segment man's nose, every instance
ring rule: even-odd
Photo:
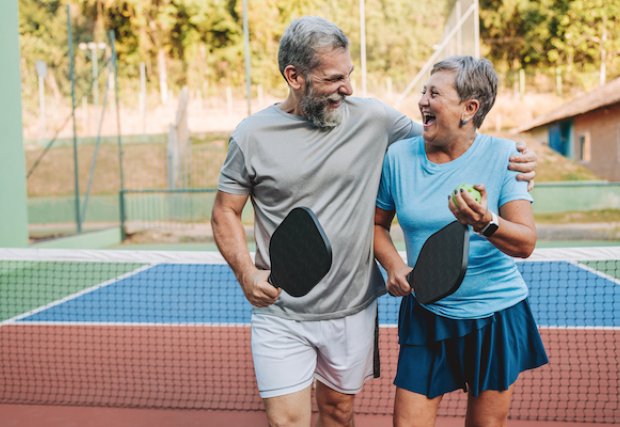
[[[342,95],[348,96],[352,96],[353,90],[350,77],[347,77],[342,83],[339,88],[338,93]]]

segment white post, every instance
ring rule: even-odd
[[[141,121],[141,131],[144,136],[146,128],[146,66],[144,62],[141,62],[139,67],[140,75],[140,87],[139,102],[139,106]]]
[[[463,55],[462,27],[459,28],[456,34],[456,55]],[[462,14],[462,0],[457,0],[455,5],[456,23],[460,21]]]
[[[479,0],[474,0],[474,38],[474,56],[478,59],[480,56],[480,29],[479,6]]]
[[[244,45],[245,67],[246,93],[247,115],[251,115],[252,111],[251,104],[251,65],[250,60],[249,37],[249,26],[248,19],[247,0],[243,0],[243,35]]]
[[[365,21],[365,0],[360,0],[359,4],[360,12],[360,41],[361,63],[361,96],[364,97],[367,95],[367,80],[366,57],[366,44]]]
[[[160,88],[160,95],[162,104],[167,104],[168,98],[167,75],[165,56],[164,52],[161,48],[158,53],[158,65]]]
[[[89,42],[88,46],[91,52],[92,73],[93,85],[93,103],[95,106],[99,106],[99,95],[98,72],[98,58],[97,45],[93,42]]]
[[[92,83],[92,87],[93,105],[98,107],[99,101],[99,84],[98,79],[99,75],[98,66],[98,49],[106,49],[107,45],[102,42],[98,43],[94,42],[90,42],[86,43],[82,42],[78,46],[80,50],[84,51],[89,50],[90,52],[92,72],[91,73]]]
[[[38,78],[39,100],[39,137],[42,141],[45,137],[46,129],[46,115],[45,96],[45,92],[44,83],[47,71],[47,67],[45,62],[41,60],[36,60],[35,67],[37,72]]]

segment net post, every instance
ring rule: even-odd
[[[111,29],[108,33],[109,42],[111,50],[111,58],[113,70],[114,86],[115,93],[114,94],[114,99],[116,116],[117,136],[119,171],[120,190],[125,191],[124,162],[124,152],[123,148],[121,124],[118,77],[118,58],[115,43],[115,33]]]
[[[75,114],[76,106],[75,83],[75,63],[73,43],[73,38],[71,20],[71,5],[67,3],[66,10],[68,47],[69,53],[69,70],[71,85],[71,108],[72,126],[73,148],[74,172],[74,193],[75,201],[74,206],[75,210],[76,230],[79,235],[82,231],[82,221],[80,211],[79,173],[78,166],[78,149],[77,132]]]
[[[119,192],[119,206],[120,226],[121,238],[121,242],[125,241],[127,236],[126,229],[126,216],[125,193],[125,189],[121,188]]]

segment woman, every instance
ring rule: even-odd
[[[528,257],[534,249],[536,238],[530,195],[526,183],[516,181],[514,172],[507,170],[508,158],[516,152],[514,142],[476,133],[497,96],[497,76],[489,60],[461,56],[450,58],[435,64],[419,102],[424,128],[423,136],[393,143],[385,157],[375,216],[375,255],[387,271],[387,289],[392,295],[403,296],[399,317],[399,338],[400,350],[396,379],[394,426],[429,426],[434,424],[440,400],[445,393],[460,389],[469,392],[466,425],[502,426],[506,423],[513,385],[521,371],[547,364],[547,357],[526,299],[528,291],[512,257]],[[430,235],[455,219],[472,229],[467,273],[461,287],[453,294],[432,304],[422,306],[417,302],[406,279],[424,242]],[[408,265],[403,262],[390,238],[389,230],[395,213],[405,236]],[[463,183],[472,183],[482,196],[479,204],[467,191],[461,191],[452,198],[452,190]]]

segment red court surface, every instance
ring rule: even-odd
[[[0,426],[5,427],[200,427],[267,427],[264,413],[258,412],[180,410],[96,408],[59,406],[30,405],[0,405]],[[605,427],[619,424],[570,423],[508,420],[509,427]],[[379,416],[365,415],[356,417],[355,423],[356,427],[391,427],[392,419],[388,416]],[[462,418],[439,418],[435,427],[461,427],[464,423]]]
[[[157,410],[75,407],[33,405],[0,405],[0,426],[5,427],[200,427],[268,427],[264,414],[260,412],[181,410]],[[508,427],[609,427],[617,424],[571,423],[509,420]],[[367,416],[356,416],[356,427],[389,427],[392,425],[390,416]],[[464,425],[463,418],[439,418],[435,427],[460,427]]]
[[[248,309],[239,303],[245,301],[237,286],[221,286],[235,277],[220,266],[211,267],[215,285],[203,288],[202,269],[195,265],[186,271],[178,264],[157,264],[139,272],[149,277],[141,279],[139,274],[126,275],[126,265],[105,264],[106,270],[88,270],[95,262],[24,264],[8,264],[6,284],[16,291],[14,296],[0,300],[0,426],[67,427],[100,427],[267,426],[262,403],[257,393],[251,357]],[[509,426],[574,426],[579,427],[620,425],[619,368],[620,324],[614,314],[620,312],[620,272],[615,261],[603,261],[603,265],[560,263],[557,280],[550,278],[552,270],[528,266],[529,279],[540,285],[536,303],[545,321],[540,331],[551,362],[547,366],[522,373],[514,391]],[[395,301],[387,299],[379,341],[382,363],[381,378],[368,382],[356,400],[356,427],[390,426],[394,391],[393,381],[398,353]],[[462,426],[467,394],[457,392],[448,394],[440,405],[438,427]],[[99,277],[120,274],[122,285],[112,286]],[[92,273],[95,289],[83,288],[81,280]],[[562,286],[542,286],[558,281]]]
[[[241,328],[232,336],[230,329],[214,327],[207,328],[134,326],[127,328],[106,326],[90,327],[71,325],[49,327],[40,325],[5,325],[0,330],[0,348],[11,349],[0,353],[0,385],[6,405],[26,404],[17,419],[21,419],[33,409],[38,408],[34,413],[87,413],[96,423],[100,411],[113,414],[121,425],[158,425],[154,424],[123,424],[122,415],[160,414],[154,418],[163,422],[170,415],[204,419],[197,424],[160,424],[171,425],[260,425],[262,405],[257,393],[249,351],[239,351],[250,346],[248,328]],[[616,352],[605,348],[605,343],[613,344],[619,338],[616,330],[543,330],[542,334],[551,363],[539,369],[522,373],[516,387],[511,410],[511,417],[521,420],[537,420],[523,425],[542,425],[542,421],[620,422],[617,393],[619,377]],[[368,382],[356,401],[356,412],[365,416],[376,414],[389,420],[394,390],[391,380],[394,376],[396,353],[390,344],[396,341],[396,328],[383,329],[380,338],[383,362],[381,379]],[[465,413],[466,395],[456,391],[445,396],[439,415],[452,417]],[[224,410],[227,417],[243,419],[240,424],[225,421],[215,424],[212,410]],[[578,357],[585,361],[598,360],[598,365],[564,363],[563,358]],[[208,342],[219,351],[196,351],[195,344]],[[569,339],[580,344],[568,352],[560,345]],[[155,413],[119,408],[160,408]],[[17,336],[28,337],[17,346],[11,345]],[[48,425],[44,424],[7,424],[0,416],[0,427],[8,425]],[[576,391],[589,392],[586,398],[576,395]],[[41,416],[47,423],[54,417]],[[247,423],[244,417],[254,417],[252,422]],[[165,408],[175,408],[180,412],[171,412]]]

